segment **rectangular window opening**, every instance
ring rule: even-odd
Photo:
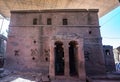
[[[37,18],[34,18],[33,21],[33,25],[37,25]]]
[[[47,18],[47,25],[52,25],[52,19],[51,18]]]
[[[63,19],[63,25],[68,25],[68,20],[67,19]]]

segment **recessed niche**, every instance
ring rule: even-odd
[[[92,34],[92,31],[89,31],[89,34]]]
[[[50,78],[49,74],[47,77]]]
[[[37,41],[35,40],[33,42],[35,45]]]
[[[15,54],[13,55],[18,56],[19,54],[19,50],[14,50],[14,51]]]
[[[35,57],[33,57],[32,60],[35,60]]]
[[[48,61],[48,58],[46,56],[45,60]]]

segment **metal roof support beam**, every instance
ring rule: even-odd
[[[0,34],[1,34],[4,21],[4,19],[3,17],[0,29]]]

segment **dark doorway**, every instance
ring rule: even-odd
[[[64,53],[62,45],[63,45],[62,42],[56,42],[55,44],[56,46],[54,50],[55,50],[55,75],[64,75]]]
[[[76,55],[77,48],[76,47],[76,42],[75,41],[71,41],[69,44],[69,60],[70,72],[70,76],[76,76],[77,74],[77,62],[76,57],[77,53]]]

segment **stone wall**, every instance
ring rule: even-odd
[[[98,10],[92,9],[87,10],[83,9],[75,9],[71,10],[67,9],[69,10],[53,10],[33,11],[12,11],[11,14],[10,28],[8,36],[7,55],[5,68],[12,70],[27,71],[32,71],[41,72],[45,74],[50,74],[51,76],[55,76],[54,73],[54,52],[55,42],[60,40],[63,44],[64,52],[66,52],[65,55],[65,70],[67,70],[65,73],[66,77],[68,75],[69,77],[69,56],[67,51],[69,47],[69,42],[72,41],[76,41],[78,45],[77,57],[77,65],[79,74],[78,74],[80,78],[84,76],[85,78],[85,70],[86,68],[86,75],[104,74],[105,72],[104,60],[102,48],[102,43],[100,33],[98,18]],[[49,18],[51,18],[52,25],[47,25],[47,20]],[[67,19],[67,25],[63,25],[63,19]],[[35,18],[36,23],[34,26],[33,22]],[[88,57],[88,60],[84,61],[84,55],[86,60]],[[86,67],[85,69],[84,67],[84,63]]]
[[[113,47],[108,45],[104,45],[103,48],[103,49],[105,60],[106,72],[114,72],[115,70],[115,64],[113,51]]]

